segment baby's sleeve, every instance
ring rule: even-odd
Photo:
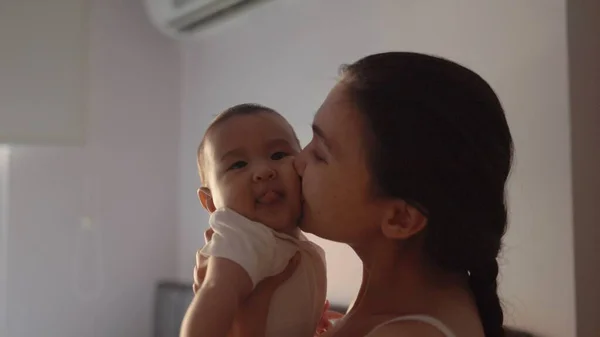
[[[273,267],[275,254],[276,242],[271,229],[259,223],[250,220],[231,210],[225,209],[216,211],[211,215],[209,223],[214,232],[211,241],[199,252],[206,256],[211,256],[228,259],[240,265],[249,275],[254,288],[261,280],[273,274]]]

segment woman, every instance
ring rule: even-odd
[[[321,237],[350,245],[363,262],[363,281],[357,298],[345,317],[327,332],[327,336],[361,337],[410,336],[453,336],[492,337],[503,336],[503,315],[497,292],[498,256],[506,226],[505,185],[511,166],[512,140],[500,102],[488,84],[475,73],[450,61],[415,53],[392,52],[368,56],[344,68],[341,80],[332,90],[314,118],[314,138],[296,159],[296,167],[303,181],[304,208],[300,228]],[[266,300],[285,276],[261,288],[253,297]]]

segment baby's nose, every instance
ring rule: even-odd
[[[270,167],[266,166],[259,168],[255,171],[254,177],[254,181],[262,181],[275,179],[277,175],[275,170]]]

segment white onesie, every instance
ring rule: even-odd
[[[277,290],[272,299],[267,320],[266,337],[313,337],[322,314],[326,293],[326,275],[324,251],[301,234],[299,239],[278,232],[260,223],[252,221],[229,209],[219,209],[211,215],[209,222],[214,232],[211,241],[200,251],[203,255],[225,258],[237,263],[246,270],[252,281],[254,287],[264,278],[281,273],[298,250],[301,254],[301,261],[293,275]]]

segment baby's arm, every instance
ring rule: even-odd
[[[188,309],[183,321],[180,334],[181,337],[195,337],[206,336],[225,337],[230,330],[236,313],[241,304],[245,300],[252,290],[252,281],[246,271],[239,264],[224,258],[210,257],[208,263],[208,269],[204,280]]]

